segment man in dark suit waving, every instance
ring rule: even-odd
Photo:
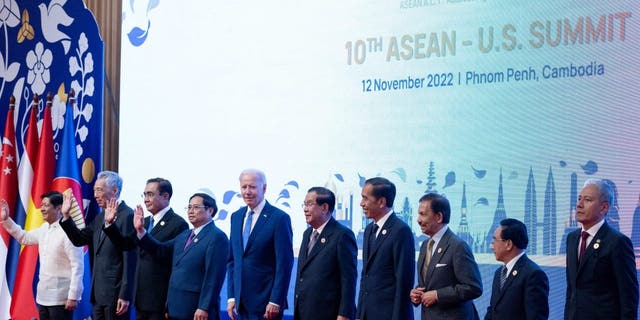
[[[566,271],[567,286],[564,318],[572,320],[605,319],[637,319],[637,313],[639,292],[633,247],[629,238],[616,230],[610,227],[604,219],[613,201],[613,194],[610,186],[602,180],[591,179],[586,181],[579,195],[576,207],[576,220],[582,224],[582,228],[572,232],[567,236]]]
[[[528,236],[525,224],[515,219],[505,219],[500,222],[500,227],[494,231],[492,248],[497,260],[505,264],[497,269],[494,276],[490,303],[484,320],[507,320],[512,319],[517,315],[518,319],[537,320],[548,320],[549,312],[548,296],[549,290],[549,284],[547,275],[540,268],[537,264],[528,258],[524,251],[528,244]]]
[[[167,294],[172,263],[170,255],[163,257],[156,257],[144,250],[138,250],[138,263],[136,271],[134,301],[137,320],[165,320]],[[144,227],[147,232],[160,242],[170,241],[189,227],[184,219],[175,213],[170,206],[170,201],[172,194],[172,184],[167,180],[160,177],[147,180],[143,195],[144,203],[147,209],[152,215],[144,219]],[[112,223],[104,230],[113,243],[123,250],[129,250],[138,249],[136,236],[123,237],[116,226]],[[105,222],[111,223],[112,217],[105,217]]]
[[[60,225],[71,241],[76,246],[88,245],[93,254],[91,299],[94,319],[129,319],[129,307],[133,292],[134,277],[136,265],[136,255],[134,251],[124,251],[118,248],[106,235],[103,231],[105,224],[105,215],[107,211],[118,219],[113,222],[122,234],[128,235],[135,232],[132,224],[133,210],[122,201],[118,201],[123,182],[121,178],[117,173],[109,171],[103,171],[98,174],[94,187],[94,196],[98,204],[103,210],[86,227],[79,229],[70,217],[71,201],[71,195],[65,195],[61,210],[63,215]]]
[[[294,320],[345,320],[354,318],[355,310],[355,292],[357,272],[357,245],[353,232],[345,226],[336,221],[332,216],[336,202],[335,195],[328,189],[321,187],[312,187],[307,193],[303,206],[307,224],[311,226],[304,232],[303,239],[298,257],[298,264],[295,291]]]
[[[415,306],[422,305],[421,316],[422,320],[457,319],[479,319],[473,300],[482,294],[482,283],[479,270],[469,245],[453,233],[448,227],[451,213],[449,201],[443,196],[433,193],[421,196],[417,220],[423,233],[429,235],[430,239],[422,244],[417,264],[418,280],[418,287],[410,291],[411,299]]]
[[[395,185],[385,178],[377,177],[366,180],[362,190],[362,199],[360,204],[366,217],[375,220],[366,227],[364,234],[363,266],[356,318],[363,320],[383,319],[388,320],[408,320],[413,319],[413,311],[408,295],[413,284],[415,272],[415,260],[414,237],[409,226],[397,217],[392,209],[396,193]]]
[[[247,206],[241,208],[231,215],[230,244],[231,251],[228,264],[228,296],[227,311],[230,318],[235,320],[239,314],[241,320],[265,319],[281,319],[283,315],[283,310],[287,308],[287,293],[290,280],[293,262],[292,230],[290,217],[284,212],[268,203],[264,197],[266,189],[266,179],[263,172],[253,169],[246,169],[239,176],[242,197]]]

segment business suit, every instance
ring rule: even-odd
[[[491,299],[486,313],[485,320],[506,320],[513,319],[517,314],[517,318],[530,320],[543,319],[548,319],[549,313],[549,306],[548,302],[549,286],[548,277],[536,263],[530,260],[525,253],[515,263],[506,280],[502,289],[500,289],[500,283],[501,267],[496,270],[493,281]]]
[[[363,253],[363,267],[361,275],[361,281],[356,318],[363,320],[379,319],[398,320],[413,319],[413,309],[411,305],[409,294],[413,284],[415,272],[415,260],[414,237],[409,226],[398,218],[395,213],[391,213],[387,220],[381,228],[371,249],[365,242]],[[364,239],[369,239],[374,223],[370,223],[365,229]]]
[[[165,257],[155,257],[151,255],[146,251],[137,249],[137,238],[135,234],[129,237],[122,237],[118,229],[112,225],[105,228],[105,232],[115,245],[124,250],[129,250],[136,249],[138,261],[135,276],[135,285],[134,304],[136,308],[137,319],[141,313],[147,313],[164,315],[166,309],[167,293],[171,273],[172,261],[171,256]],[[173,209],[169,209],[158,223],[156,223],[150,233],[154,238],[160,242],[165,242],[171,240],[184,231],[188,229],[188,225],[183,218],[174,213]],[[147,231],[152,217],[151,216],[144,218],[144,226]]]
[[[83,229],[78,229],[71,218],[60,222],[61,227],[75,246],[89,245],[93,256],[91,301],[94,305],[94,312],[97,306],[112,307],[114,315],[117,299],[131,301],[134,283],[134,277],[136,266],[136,255],[134,251],[123,251],[117,248],[102,230],[104,226],[104,210],[90,223]],[[135,233],[132,222],[133,216],[132,209],[127,206],[122,200],[117,207],[115,226],[124,235]],[[116,318],[128,319],[128,312]],[[94,314],[94,317],[101,318],[101,315]]]
[[[290,280],[293,262],[292,231],[290,217],[284,212],[265,201],[265,205],[258,218],[248,240],[246,250],[243,249],[243,224],[245,215],[248,211],[246,206],[233,213],[231,217],[230,242],[231,251],[228,264],[228,298],[235,298],[235,307],[243,318],[250,316],[262,317],[269,302],[278,304],[281,310],[287,309],[287,293]]]
[[[167,302],[167,309],[171,319],[193,319],[196,310],[200,309],[208,312],[209,319],[219,319],[220,305],[220,291],[224,280],[229,244],[226,234],[216,227],[213,221],[203,227],[187,246],[187,241],[192,230],[185,230],[175,238],[166,242],[160,242],[152,235],[148,233],[140,239],[139,245],[142,250],[158,258],[172,257],[172,269],[168,287]]]
[[[437,303],[428,307],[422,306],[421,313],[422,319],[478,319],[478,315],[472,300],[482,295],[482,283],[479,270],[469,246],[448,228],[434,249],[428,267],[426,280],[422,275],[426,256],[428,240],[424,242],[421,247],[417,265],[418,275],[418,287],[423,287],[426,291],[437,290]]]
[[[638,282],[636,273],[634,252],[630,239],[611,227],[605,222],[598,231],[586,249],[581,263],[578,266],[578,251],[581,229],[573,231],[567,236],[566,273],[567,285],[565,311],[565,319],[633,319],[637,319],[638,297]]]
[[[357,278],[357,246],[353,232],[332,218],[330,218],[311,251],[306,254],[313,228],[309,228],[304,232],[303,239],[298,257],[298,264],[295,291],[294,319],[335,320],[339,314],[353,320],[355,313],[355,290]]]

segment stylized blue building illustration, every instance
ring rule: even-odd
[[[410,205],[409,198],[405,196],[403,204],[402,209],[397,216],[408,225],[409,225],[413,233],[413,228],[412,219],[413,221],[412,213],[412,209]]]
[[[633,244],[636,257],[640,257],[640,195],[634,211],[632,223],[632,230],[631,239]]]
[[[430,161],[427,178],[426,185],[427,185],[427,189],[425,190],[425,194],[430,193],[437,193],[437,191],[434,187],[438,184],[435,181],[436,177],[435,176],[435,171],[434,162]]]
[[[613,195],[613,203],[610,204],[609,210],[606,216],[607,222],[610,226],[616,230],[620,231],[619,224],[620,218],[619,214],[618,195],[617,187],[615,183],[611,180],[607,179],[602,180],[607,183],[610,187]]]
[[[552,168],[550,167],[547,179],[544,198],[544,223],[543,227],[545,231],[543,234],[543,255],[557,255],[557,249],[556,239],[557,233],[557,216],[556,193]]]
[[[459,227],[457,233],[458,236],[463,240],[473,249],[474,243],[473,238],[469,231],[469,227],[467,219],[467,211],[466,188],[466,183],[463,182],[463,189],[461,205],[461,217]]]
[[[530,168],[526,191],[525,192],[524,215],[524,222],[527,228],[529,239],[529,244],[527,250],[529,254],[533,255],[537,254],[537,227],[538,223],[537,218],[537,202],[534,178],[532,168]]]
[[[501,220],[506,219],[506,211],[504,206],[502,178],[502,169],[500,170],[499,183],[498,198],[497,203],[496,210],[495,210],[493,222],[486,236],[486,240],[484,246],[484,253],[490,253],[491,251],[490,246],[494,232],[499,226]]]
[[[558,254],[566,254],[566,240],[569,233],[577,228],[577,222],[575,218],[578,191],[577,190],[577,175],[574,171],[571,175],[570,190],[569,215],[568,219],[566,223],[565,228],[560,245],[560,248]]]

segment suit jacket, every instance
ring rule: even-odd
[[[307,253],[307,248],[314,228],[309,228],[304,232],[303,239],[298,257],[298,264],[295,291],[294,319],[335,320],[339,314],[353,320],[355,313],[355,290],[357,278],[357,255],[358,251],[356,241],[352,231],[335,220],[331,218],[325,226],[311,252]]]
[[[528,258],[526,254],[518,259],[507,278],[501,291],[500,286],[500,275],[502,267],[498,268],[495,273],[492,288],[491,300],[486,313],[485,320],[508,320],[513,319],[515,314],[520,319],[535,320],[548,319],[549,315],[549,306],[548,302],[549,286],[548,277],[540,268],[537,264]]]
[[[167,294],[172,264],[171,256],[163,257],[156,257],[143,250],[138,250],[137,244],[138,240],[135,233],[128,237],[123,237],[117,228],[113,224],[104,230],[107,235],[116,246],[122,250],[136,250],[138,261],[135,276],[134,304],[137,310],[148,312],[160,313],[164,313],[166,309]],[[154,238],[160,242],[168,241],[174,238],[179,234],[188,229],[188,225],[183,218],[178,215],[171,209],[169,209],[158,224],[154,226],[150,233]],[[146,230],[149,225],[149,221],[153,218],[149,216],[144,219],[144,224]]]
[[[115,246],[103,231],[104,223],[104,212],[100,212],[84,229],[78,229],[72,218],[59,222],[62,228],[75,246],[89,245],[93,257],[91,301],[94,305],[115,307],[118,298],[131,302],[133,295],[134,277],[136,266],[136,255],[134,251],[124,251]],[[118,229],[122,234],[129,235],[134,233],[133,224],[133,210],[121,201],[117,209],[116,220],[112,225]]]
[[[256,222],[248,240],[246,250],[243,250],[243,244],[242,233],[244,217],[247,210],[246,206],[233,213],[231,217],[230,242],[230,254],[227,268],[228,272],[228,298],[235,298],[235,305],[238,310],[242,308],[253,315],[263,316],[267,303],[271,302],[279,305],[282,311],[287,308],[287,293],[290,281],[293,262],[292,231],[290,216],[267,202]]]
[[[209,312],[209,319],[219,319],[220,309],[220,292],[224,279],[228,254],[229,244],[226,234],[216,227],[213,221],[203,227],[200,231],[192,240],[190,244],[186,247],[187,239],[193,230],[185,230],[175,238],[166,242],[160,242],[152,235],[148,233],[140,239],[139,246],[149,254],[162,259],[172,256],[172,267],[167,296],[167,307],[170,318],[179,319],[192,319],[197,308]]]
[[[415,260],[414,237],[409,226],[392,213],[382,227],[371,250],[365,241],[363,253],[363,265],[356,318],[364,320],[378,319],[393,320],[404,320],[413,319],[413,311],[410,300],[410,292],[413,284],[415,273]],[[373,228],[373,222],[366,226],[363,238],[368,240]]]
[[[586,249],[581,263],[578,266],[578,251],[581,229],[569,233],[567,237],[566,270],[567,287],[565,309],[565,319],[637,319],[638,297],[638,283],[635,265],[635,258],[632,244],[629,238],[612,228],[605,222],[594,237]]]
[[[418,273],[418,287],[424,287],[426,291],[437,290],[438,303],[426,308],[422,306],[421,315],[422,319],[479,319],[473,300],[482,294],[482,282],[479,270],[470,247],[449,229],[448,229],[435,247],[427,271],[427,279],[423,278],[421,270],[424,266],[428,241],[424,241],[420,250],[417,267]]]

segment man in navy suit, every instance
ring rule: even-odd
[[[226,234],[215,226],[212,217],[216,214],[218,209],[215,200],[209,195],[205,193],[196,193],[189,199],[188,212],[188,218],[194,229],[184,231],[175,238],[166,242],[160,242],[152,235],[146,231],[143,219],[143,211],[141,206],[137,206],[134,219],[134,224],[141,249],[156,257],[164,258],[172,256],[172,267],[167,297],[167,312],[170,319],[187,320],[196,320],[219,319],[220,309],[220,292],[225,276],[229,244]]]
[[[419,208],[417,221],[423,233],[429,235],[430,239],[422,244],[417,264],[418,280],[418,287],[410,291],[410,297],[415,306],[421,305],[421,316],[423,320],[430,319],[479,319],[473,300],[482,294],[482,283],[480,273],[469,245],[453,233],[448,227],[451,215],[450,202],[444,197],[434,193],[428,193],[419,199]]]
[[[611,188],[605,181],[597,179],[591,179],[586,181],[580,193],[576,207],[576,219],[583,227],[568,234],[567,238],[566,269],[567,288],[564,318],[572,320],[605,319],[637,319],[637,313],[639,292],[633,247],[629,238],[608,225],[604,218],[613,202],[613,194]]]
[[[537,320],[548,319],[549,313],[548,295],[549,291],[549,284],[547,276],[536,263],[529,259],[525,253],[528,242],[527,230],[525,224],[515,219],[505,219],[500,222],[500,227],[495,230],[493,237],[492,249],[497,260],[505,264],[495,271],[490,302],[484,320],[512,320],[516,314],[518,319]]]
[[[143,250],[137,250],[137,238],[134,234],[129,237],[123,237],[116,226],[112,224],[103,229],[114,244],[123,250],[131,250],[136,249],[138,254],[138,261],[135,280],[134,304],[136,308],[136,320],[165,320],[167,294],[172,265],[171,256],[161,257],[156,257]],[[147,181],[143,194],[144,204],[152,216],[144,219],[144,227],[158,241],[165,242],[174,238],[188,228],[188,224],[170,208],[170,201],[172,194],[172,185],[168,180],[161,178],[152,178]],[[111,223],[114,217],[105,217],[105,223]]]
[[[131,234],[135,232],[132,225],[132,209],[122,201],[118,201],[123,182],[121,177],[117,173],[109,171],[103,171],[98,174],[94,187],[94,196],[98,204],[103,210],[86,227],[79,229],[69,214],[71,207],[71,195],[65,195],[61,211],[63,216],[59,224],[75,246],[81,246],[88,245],[93,253],[91,299],[93,306],[93,318],[98,320],[105,319],[129,319],[129,307],[133,294],[134,280],[136,265],[136,255],[134,251],[124,251],[118,248],[106,235],[103,231],[107,211],[116,216],[118,220],[113,222],[122,234]]]
[[[303,206],[306,222],[311,226],[304,233],[298,257],[298,264],[295,291],[294,320],[342,320],[353,319],[355,314],[355,290],[357,278],[357,245],[353,232],[345,226],[337,222],[332,216],[336,201],[334,193],[324,187],[314,187],[308,190]]]
[[[284,212],[268,203],[263,196],[266,190],[266,179],[263,172],[253,169],[246,169],[239,176],[242,197],[247,206],[241,208],[231,215],[230,244],[231,251],[228,264],[228,298],[227,311],[230,319],[237,319],[239,314],[241,320],[265,319],[281,319],[283,315],[283,310],[287,308],[287,293],[290,280],[293,262],[292,230],[290,217]]]
[[[413,284],[415,272],[415,259],[414,236],[409,226],[397,217],[392,209],[396,193],[395,185],[385,178],[377,177],[366,180],[361,193],[362,199],[360,204],[366,217],[374,220],[366,228],[364,234],[363,266],[356,318],[363,320],[383,319],[388,320],[408,320],[413,319],[413,310],[408,296]]]

